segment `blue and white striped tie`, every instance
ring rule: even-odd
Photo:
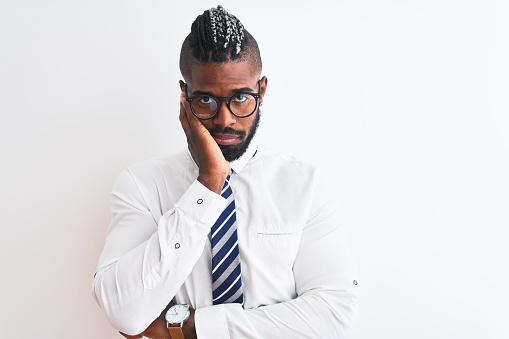
[[[244,303],[244,298],[242,288],[241,271],[236,220],[235,203],[232,190],[229,184],[230,175],[228,175],[221,194],[228,202],[227,206],[211,229],[212,259],[213,304],[232,303]]]

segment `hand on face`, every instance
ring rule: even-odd
[[[226,161],[218,145],[202,122],[191,113],[189,105],[185,98],[184,93],[181,93],[180,102],[180,113],[179,118],[187,138],[188,147],[193,158],[199,168],[199,173],[198,180],[205,186],[212,191],[220,194],[226,178],[230,171],[230,163]]]

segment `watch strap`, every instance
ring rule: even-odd
[[[178,326],[171,326],[171,324],[168,328],[168,329],[171,339],[185,339],[181,327],[177,325]]]

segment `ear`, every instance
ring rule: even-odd
[[[181,91],[180,98],[181,105],[185,106],[186,103],[185,92],[186,83],[184,81],[180,80],[179,83]]]
[[[264,96],[266,92],[268,80],[266,76],[263,76],[260,80],[260,96],[259,100],[260,106],[263,102]]]

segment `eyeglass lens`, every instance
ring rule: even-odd
[[[240,117],[248,116],[254,112],[256,108],[256,100],[253,95],[246,93],[241,93],[229,98],[229,109],[236,115]],[[200,118],[206,119],[215,115],[219,107],[219,103],[217,99],[211,96],[205,95],[201,95],[193,98],[191,102],[191,107],[195,114]]]

